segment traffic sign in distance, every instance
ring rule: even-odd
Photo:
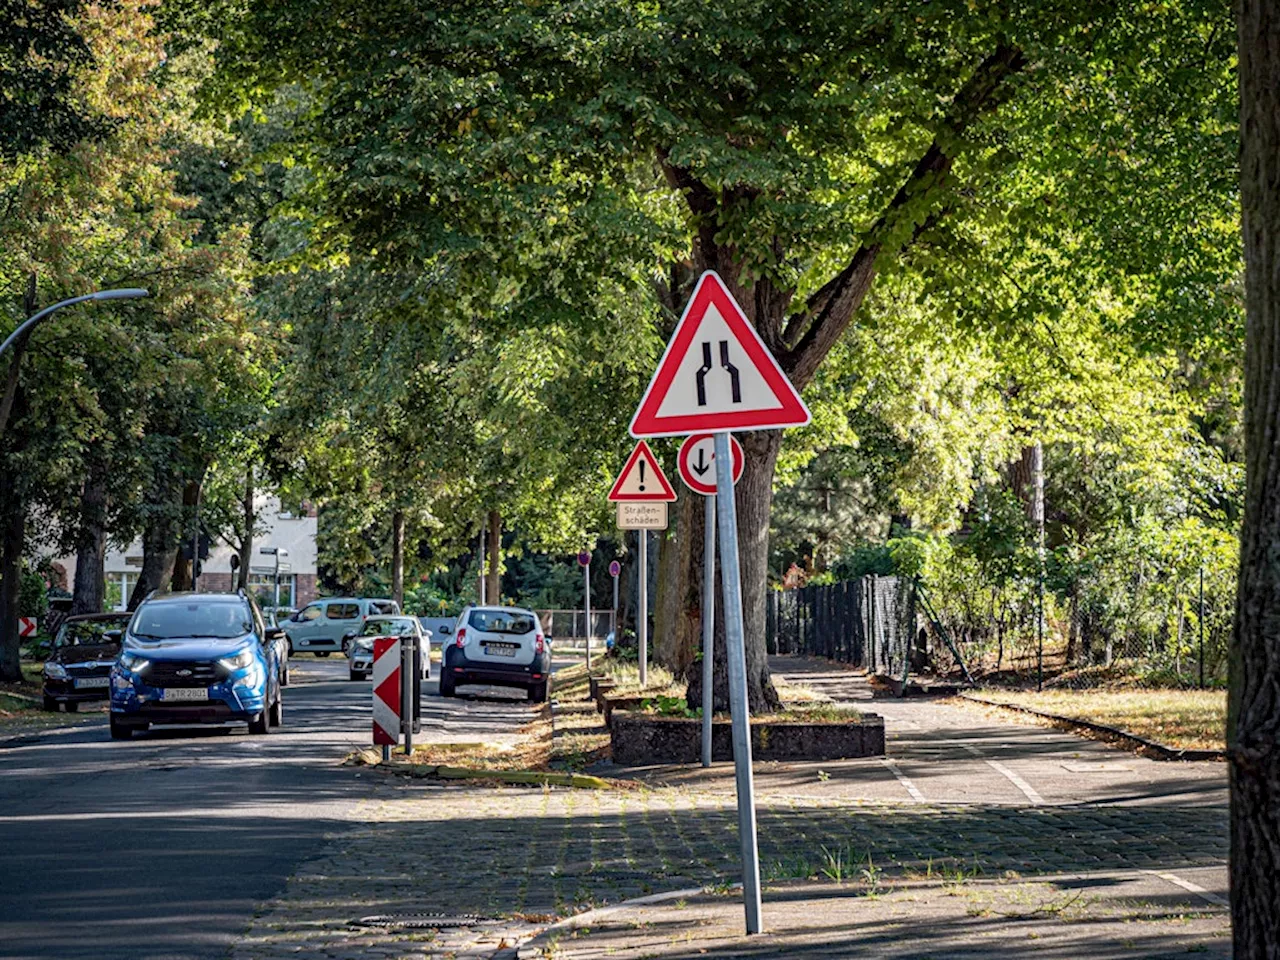
[[[20,638],[29,638],[36,635],[38,628],[38,623],[37,618],[31,617],[20,617],[18,620],[18,634]]]
[[[686,486],[696,493],[706,496],[715,495],[717,491],[713,434],[703,433],[688,437],[681,446],[678,456],[679,473]],[[735,485],[743,474],[745,463],[744,451],[738,440],[730,436],[733,459],[733,481]]]
[[[622,501],[617,503],[617,525],[620,529],[651,530],[662,530],[668,528],[668,507],[666,502],[658,501]]]
[[[621,569],[620,563],[616,560],[610,562],[608,569],[608,571],[611,577],[616,578],[620,575]]]
[[[608,500],[613,502],[634,501],[673,501],[677,498],[675,492],[659,465],[656,456],[643,440],[637,444],[608,495]]]
[[[646,437],[801,426],[811,421],[808,409],[716,272],[707,270],[699,280],[632,421],[630,431],[633,436]]]

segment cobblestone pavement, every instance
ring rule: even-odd
[[[281,894],[264,905],[232,952],[233,960],[276,960],[280,958],[515,956],[515,949],[555,916],[658,892],[700,887],[721,888],[740,879],[731,765],[641,772],[639,780],[608,791],[460,785],[373,776],[367,797],[352,810],[353,827],[334,833],[322,856],[305,863]],[[886,880],[949,872],[956,876],[1013,879],[1049,874],[1156,871],[1216,887],[1228,854],[1222,765],[1158,765],[1051,730],[1014,725],[945,705],[896,701],[884,704],[894,769],[879,759],[826,764],[760,765],[759,848],[766,884],[813,876],[858,877],[864,869]],[[436,933],[354,928],[349,922],[363,916],[418,913],[479,914],[496,922]]]

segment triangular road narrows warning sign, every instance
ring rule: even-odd
[[[656,456],[644,441],[640,441],[631,454],[608,495],[608,501],[676,501],[676,494],[658,463]]]
[[[637,437],[668,436],[707,432],[751,430],[805,425],[811,420],[808,409],[717,274],[711,270],[702,274],[630,425],[630,433]]]

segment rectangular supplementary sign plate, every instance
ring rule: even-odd
[[[652,529],[659,530],[666,529],[668,525],[668,516],[667,503],[650,501],[630,502],[617,502],[617,526],[621,529]]]
[[[161,698],[166,701],[205,701],[209,699],[207,688],[164,688]]]

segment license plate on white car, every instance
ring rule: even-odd
[[[166,701],[204,701],[209,699],[207,688],[165,688],[162,692],[162,699]]]
[[[514,657],[518,649],[518,645],[514,644],[500,643],[489,643],[485,645],[485,652],[491,656]]]
[[[109,677],[94,677],[92,678],[79,678],[74,680],[74,686],[76,689],[97,688],[105,688],[109,686]]]

